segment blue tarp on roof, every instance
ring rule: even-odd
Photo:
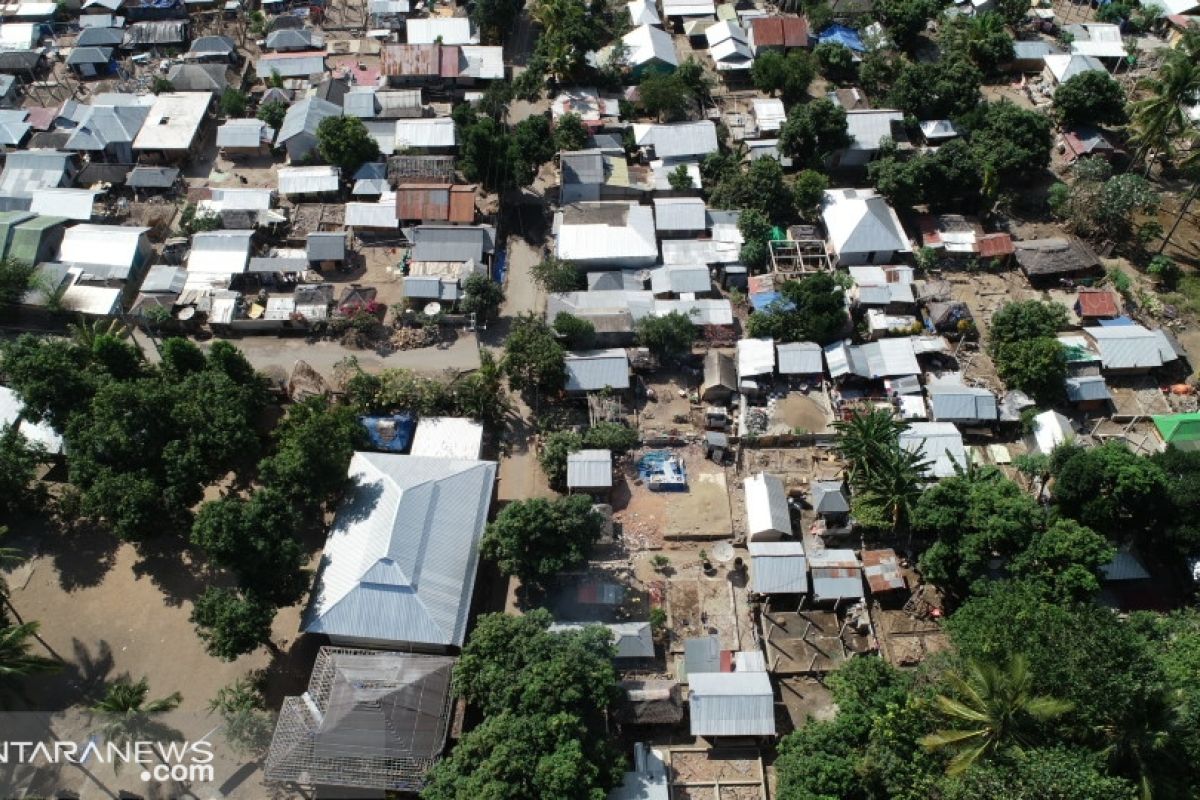
[[[407,411],[389,416],[359,416],[359,422],[367,433],[373,449],[384,452],[401,453],[409,449],[415,431],[416,421]]]
[[[790,311],[795,310],[795,304],[789,300],[784,300],[780,292],[775,291],[751,294],[749,299],[754,310],[759,312],[768,311]]]
[[[839,44],[856,52],[865,52],[866,48],[859,33],[854,29],[834,23],[818,34],[818,42],[822,44],[829,42]]]
[[[1110,327],[1129,326],[1137,324],[1129,316],[1119,316],[1111,319],[1101,319],[1097,320],[1098,325],[1102,327]]]

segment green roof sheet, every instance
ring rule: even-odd
[[[19,224],[12,230],[10,243],[6,255],[16,260],[32,264],[37,263],[42,242],[48,232],[59,226],[64,225],[67,221],[65,217],[45,216],[39,216]]]
[[[1152,420],[1165,442],[1173,444],[1200,442],[1200,412],[1191,412],[1178,414],[1153,416]]]
[[[13,228],[18,224],[34,217],[31,212],[23,211],[9,211],[5,212],[0,212],[0,257],[6,257],[10,246]]]

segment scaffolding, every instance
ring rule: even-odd
[[[267,759],[265,773],[270,780],[302,785],[329,785],[393,791],[417,792],[444,748],[451,715],[450,680],[455,659],[450,657],[331,647],[320,648],[305,695],[285,697]]]
[[[769,248],[772,271],[785,279],[792,276],[813,274],[819,272],[829,272],[833,270],[833,265],[824,240],[814,226],[794,225],[789,228],[787,239],[769,241]]]

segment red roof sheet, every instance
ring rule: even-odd
[[[923,214],[918,216],[916,220],[919,231],[922,237],[923,245],[929,247],[936,247],[942,244],[941,233],[936,218],[931,215]]]
[[[475,185],[452,185],[444,183],[408,183],[397,186],[396,199],[397,218],[401,220],[419,220],[458,223],[470,223],[474,221],[474,201]]]
[[[802,17],[786,16],[756,18],[751,21],[754,42],[756,47],[806,47],[808,43],[808,28],[806,19]]]
[[[893,549],[889,548],[875,550],[862,550],[863,570],[872,593],[887,592],[906,588],[906,582],[900,567],[897,555]]]
[[[1015,249],[1011,235],[1004,233],[992,233],[977,237],[977,248],[979,257],[991,258],[1012,255]]]
[[[383,46],[380,56],[380,69],[383,75],[391,77],[440,77],[457,78],[461,72],[459,46],[435,45],[400,44]]]
[[[1077,310],[1080,316],[1104,318],[1116,317],[1120,315],[1120,309],[1117,297],[1114,292],[1103,290],[1081,290],[1078,297]]]

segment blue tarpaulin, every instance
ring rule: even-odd
[[[373,448],[385,452],[400,453],[409,449],[415,430],[416,422],[413,416],[406,412],[386,416],[359,416],[359,421],[365,430]]]
[[[795,304],[789,300],[784,300],[780,292],[776,291],[753,293],[749,298],[752,306],[755,311],[790,311],[795,309]]]
[[[1109,327],[1130,326],[1136,324],[1134,320],[1127,316],[1121,316],[1111,319],[1101,319],[1097,320],[1100,327]]]
[[[818,34],[818,42],[822,44],[829,42],[839,44],[856,52],[865,52],[866,48],[858,31],[852,28],[837,24],[833,24],[828,27]]]
[[[648,483],[651,491],[686,491],[687,487],[686,469],[680,460],[672,456],[669,451],[650,451],[639,459],[637,466],[640,479]]]

